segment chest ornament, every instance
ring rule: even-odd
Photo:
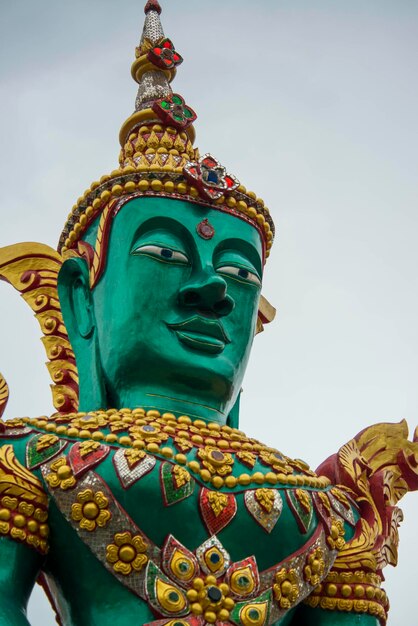
[[[343,542],[344,529],[342,519],[334,509],[327,517],[327,523],[319,523],[315,532],[301,549],[267,570],[259,571],[254,555],[235,563],[216,533],[235,516],[237,504],[234,495],[202,488],[199,494],[201,513],[211,536],[193,552],[169,534],[162,547],[156,546],[142,531],[120,505],[102,478],[91,469],[75,474],[70,452],[67,457],[54,458],[42,466],[42,474],[59,509],[100,563],[129,590],[147,603],[154,611],[157,619],[151,626],[162,624],[200,626],[205,624],[257,626],[267,626],[276,622],[309,594],[328,573]],[[194,480],[185,468],[165,461],[160,468],[160,479],[166,486],[166,498],[185,497],[186,490],[194,489]],[[246,492],[252,496],[244,496],[246,506],[261,511],[266,524],[272,514],[276,517],[284,503],[278,490],[260,488]],[[133,471],[146,461],[148,455],[139,455],[123,461]],[[308,510],[308,499],[294,494],[294,498]],[[316,506],[317,497],[309,495],[309,508]],[[98,448],[88,454],[98,453]]]

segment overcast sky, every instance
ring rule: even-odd
[[[174,85],[198,114],[196,143],[203,152],[211,151],[249,188],[265,199],[277,223],[277,239],[265,274],[264,293],[278,309],[277,320],[256,340],[242,399],[242,429],[291,456],[304,458],[314,467],[364,427],[378,421],[408,419],[412,433],[418,421],[418,306],[417,117],[418,1],[385,0],[165,0],[162,24],[185,59]],[[142,3],[135,0],[4,0],[0,1],[1,195],[0,246],[22,241],[39,241],[55,246],[71,205],[92,182],[117,165],[119,127],[132,110],[136,92],[129,69],[143,24]],[[1,283],[0,368],[9,382],[12,394],[6,416],[47,414],[53,411],[40,333],[28,307],[9,286]],[[418,496],[410,495],[402,503],[406,518],[401,530],[400,564],[396,570],[388,567],[386,587],[392,604],[389,626],[414,622]],[[31,626],[52,626],[55,622],[39,591],[30,604]]]

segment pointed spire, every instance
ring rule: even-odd
[[[164,37],[164,32],[161,24],[160,15],[162,10],[158,0],[148,0],[148,1],[144,9],[146,16],[143,31],[139,48],[142,49],[146,40],[154,45]]]
[[[146,14],[151,11],[155,11],[160,15],[162,11],[162,9],[158,1],[159,0],[149,0],[146,4],[144,9],[144,13]]]

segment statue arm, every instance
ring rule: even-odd
[[[14,541],[6,537],[0,537],[0,625],[5,626],[29,626],[26,616],[27,604],[35,582],[41,568],[43,559],[41,555],[31,548],[23,544]]]
[[[27,626],[26,611],[28,600],[48,550],[48,499],[41,480],[32,472],[25,467],[25,452],[27,440],[25,436],[13,440],[7,439],[7,432],[23,430],[19,420],[10,421],[5,424],[0,421],[0,426],[3,426],[3,434],[0,429],[0,441],[2,438],[5,444],[0,446],[0,626]]]

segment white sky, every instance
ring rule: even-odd
[[[314,467],[364,427],[378,421],[407,419],[412,432],[418,421],[418,311],[417,116],[418,2],[410,0],[290,0],[228,1],[164,0],[163,25],[185,59],[174,85],[198,113],[196,145],[218,157],[244,184],[266,200],[276,220],[278,236],[266,272],[264,294],[278,307],[278,319],[257,339],[244,387],[242,429],[290,455],[305,458]],[[3,0],[0,4],[1,197],[0,246],[22,241],[40,241],[55,246],[65,218],[78,196],[95,180],[117,166],[119,126],[132,111],[136,91],[129,69],[142,27],[142,3],[135,0],[71,0]],[[48,414],[52,408],[40,334],[28,308],[9,286],[1,284],[0,367],[12,389],[7,416]],[[401,529],[400,563],[397,569],[388,568],[386,587],[392,603],[389,626],[414,623],[418,498],[411,495],[402,503],[406,519]],[[55,622],[39,592],[30,606],[31,626],[52,626]]]

